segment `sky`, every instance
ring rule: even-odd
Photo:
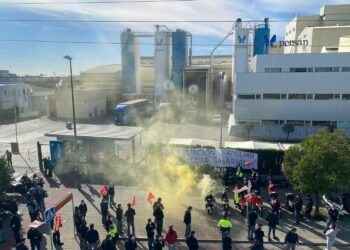
[[[182,29],[190,32],[193,36],[193,55],[208,55],[213,47],[231,30],[233,22],[216,22],[221,20],[230,21],[239,18],[243,20],[262,20],[266,17],[270,18],[271,34],[276,34],[278,40],[283,40],[284,28],[287,22],[297,15],[317,15],[322,6],[328,4],[346,3],[346,1],[332,0],[325,1],[315,0],[310,1],[300,0],[287,1],[283,0],[196,0],[190,1],[156,0],[152,2],[131,2],[136,0],[119,0],[123,3],[103,4],[89,4],[85,2],[100,2],[104,0],[0,0],[0,69],[6,69],[13,73],[21,75],[36,75],[40,74],[51,75],[69,75],[69,67],[68,62],[62,58],[66,55],[70,55],[73,59],[73,73],[78,74],[82,71],[99,65],[120,63],[120,44],[43,43],[10,41],[9,40],[73,41],[85,42],[120,43],[120,32],[127,28],[137,32],[154,32],[156,24],[165,25],[171,30]],[[152,56],[154,52],[153,46],[145,44],[141,46],[141,56]],[[226,46],[219,49],[217,54],[232,54],[232,47]],[[121,22],[67,22],[67,20],[100,21],[123,21]],[[152,39],[146,38],[140,43],[153,43]],[[49,22],[31,22],[27,20],[52,20]],[[206,23],[196,22],[187,22],[196,20],[215,21]],[[245,25],[253,26],[255,22],[250,22]],[[232,44],[232,37],[225,44]],[[186,22],[165,22],[163,21],[188,21]],[[46,4],[32,4],[40,2]],[[274,20],[283,20],[275,23]]]

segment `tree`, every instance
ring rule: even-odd
[[[11,170],[6,161],[4,158],[5,157],[0,157],[0,197],[2,197],[9,188],[12,180],[12,177]]]
[[[287,123],[283,125],[282,130],[287,134],[287,138],[285,139],[289,140],[289,137],[290,133],[293,133],[295,129],[295,126],[293,124]]]
[[[248,123],[244,124],[244,129],[247,133],[247,136],[249,140],[250,138],[251,131],[254,129],[254,124],[252,123]]]
[[[322,129],[317,134],[310,136],[304,141],[297,145],[293,146],[286,150],[283,166],[283,170],[287,178],[294,187],[294,188],[303,193],[312,194],[316,197],[315,208],[315,213],[319,215],[319,210],[320,196],[331,189],[338,187],[350,188],[350,142],[343,130],[336,129],[333,133],[326,129]]]

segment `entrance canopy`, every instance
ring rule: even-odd
[[[77,132],[77,140],[96,140],[100,139],[105,140],[113,140],[130,141],[145,130],[145,128],[141,127],[118,126],[112,125],[101,125],[81,124],[77,124],[76,128]],[[44,135],[50,137],[55,137],[59,140],[74,140],[74,130],[65,128],[60,130],[50,132]]]

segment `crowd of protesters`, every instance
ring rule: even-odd
[[[75,229],[82,250],[93,249],[114,250],[121,237],[125,239],[123,244],[126,250],[133,250],[138,248],[135,232],[135,213],[134,204],[128,203],[125,213],[121,204],[115,204],[115,186],[111,183],[109,186],[103,185],[100,190],[101,201],[100,205],[101,215],[101,222],[106,232],[102,240],[93,223],[87,224],[87,217],[88,207],[82,199],[79,206],[75,207],[73,217]],[[269,241],[280,239],[276,236],[276,231],[281,215],[281,204],[276,191],[276,186],[271,179],[267,187],[271,209],[266,218],[258,219],[261,215],[257,206],[246,206],[248,240],[252,242],[251,250],[264,250],[264,240],[265,236]],[[150,217],[146,222],[145,229],[147,237],[148,249],[160,250],[167,246],[169,250],[177,250],[178,235],[173,225],[169,225],[164,231],[164,206],[160,197],[153,204],[153,221]],[[25,191],[24,196],[31,222],[44,219],[46,191],[44,189],[44,180],[35,173],[31,179],[26,174],[19,180]],[[228,250],[232,249],[231,229],[233,226],[230,220],[228,192],[227,187],[222,195],[223,209],[222,217],[217,225],[221,232],[223,250]],[[313,201],[311,196],[307,194],[304,215],[302,214],[303,202],[302,197],[297,194],[287,199],[286,208],[293,212],[295,217],[295,225],[299,225],[304,216],[306,222],[311,221],[311,213],[313,209]],[[238,169],[237,175],[242,178],[243,188],[245,185],[249,189],[239,194],[234,192],[234,201],[237,208],[244,209],[238,205],[243,194],[254,193],[260,198],[261,177],[255,172],[248,178],[244,178]],[[328,210],[329,217],[324,231],[327,241],[327,249],[332,249],[338,231],[336,227],[339,213],[334,203]],[[189,250],[198,250],[199,246],[195,231],[191,228],[192,216],[192,209],[190,205],[184,213],[183,221],[185,229],[185,241]],[[11,219],[10,226],[14,236],[17,250],[28,249],[24,243],[25,239],[21,237],[21,218],[17,213],[18,207],[14,211]],[[27,235],[32,250],[40,249],[43,236],[36,226],[30,226]],[[51,225],[54,246],[60,246],[64,244],[60,239],[60,229],[62,225],[61,215],[57,214]],[[300,242],[296,227],[286,233],[284,241],[286,249],[294,250]],[[52,176],[49,158],[44,158],[44,174],[48,177]],[[12,156],[9,151],[6,155],[8,165],[12,167]],[[263,229],[262,219],[267,222],[268,230],[267,236]],[[126,232],[123,231],[123,220],[126,220]]]

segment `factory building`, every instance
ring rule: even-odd
[[[237,70],[234,65],[233,85],[232,114],[228,122],[230,136],[249,137],[257,139],[280,140],[285,140],[287,135],[283,130],[284,124],[294,124],[294,130],[288,137],[293,140],[301,140],[323,127],[335,127],[344,128],[350,136],[350,55],[348,46],[350,42],[350,13],[350,5],[341,5],[337,6],[323,6],[319,16],[303,17],[295,17],[286,27],[285,41],[274,41],[270,36],[265,46],[271,51],[263,51],[254,55],[249,61],[251,61],[249,70]],[[241,61],[242,54],[234,52],[235,61]],[[257,40],[253,40],[255,48]]]

